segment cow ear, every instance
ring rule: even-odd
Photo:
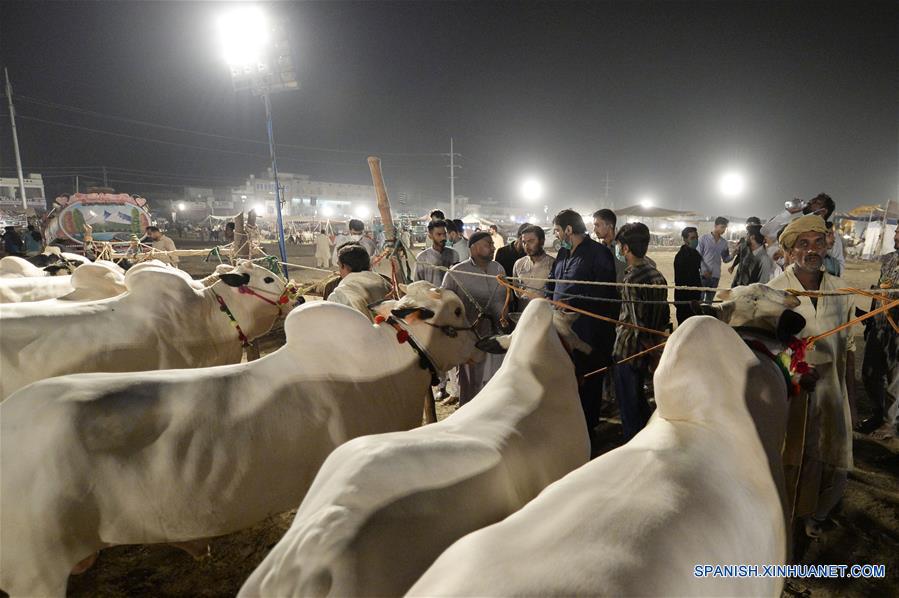
[[[408,321],[418,319],[426,320],[434,317],[435,313],[429,309],[421,307],[405,307],[391,310],[391,313],[398,318]]]
[[[776,337],[782,342],[788,342],[805,328],[806,324],[805,318],[800,314],[794,311],[786,310],[779,317],[776,330]]]
[[[250,278],[249,274],[227,273],[220,275],[220,280],[230,287],[240,287],[246,285],[250,282]]]

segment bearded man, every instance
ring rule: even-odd
[[[817,341],[807,358],[819,375],[818,383],[810,395],[805,431],[805,450],[803,456],[795,514],[804,517],[806,534],[814,538],[821,534],[821,526],[844,493],[849,470],[853,467],[851,408],[855,392],[854,361],[855,346],[849,328]],[[773,288],[829,292],[846,286],[842,279],[826,272],[823,267],[827,249],[825,220],[818,215],[810,214],[793,220],[780,234],[780,244],[791,263],[784,272],[768,283]],[[794,310],[805,318],[806,326],[798,335],[804,338],[830,331],[849,321],[854,315],[853,295],[830,295],[817,297],[802,296],[798,307]]]

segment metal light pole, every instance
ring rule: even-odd
[[[12,89],[8,75],[8,71],[4,67],[5,85],[6,94],[8,101],[8,108],[10,113],[12,134],[14,147],[14,152],[16,161],[18,178],[23,210],[27,211],[27,200],[22,167],[15,120],[15,114],[12,97]]]
[[[283,226],[282,205],[282,192],[278,177],[275,143],[273,133],[273,122],[270,95],[279,92],[299,89],[284,28],[275,28],[258,6],[245,6],[231,11],[219,21],[220,38],[226,59],[231,68],[232,82],[235,91],[250,90],[254,95],[262,96],[266,114],[266,124],[275,190],[275,209],[277,217],[279,251],[284,277],[288,277],[286,248]]]
[[[275,187],[275,197],[278,232],[278,240],[279,252],[282,262],[287,262],[286,246],[283,227],[281,188],[278,177],[276,151],[273,133],[273,122],[270,98],[266,91],[263,95],[266,113],[267,130],[274,183]],[[289,278],[286,264],[282,264],[282,268],[285,278]]]

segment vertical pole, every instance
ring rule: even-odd
[[[106,165],[102,166],[103,179],[104,183],[104,187],[108,187],[108,179]]]
[[[75,177],[75,193],[79,193],[80,191],[79,179],[79,175],[76,174]]]
[[[450,181],[450,218],[455,219],[455,197],[454,186],[455,174],[454,156],[453,139],[451,136],[450,143],[450,168],[451,172]]]
[[[6,94],[8,101],[8,108],[10,113],[11,125],[14,148],[14,152],[16,161],[18,178],[23,210],[27,210],[27,201],[18,140],[15,118],[15,114],[12,97],[12,87],[8,75],[8,71],[4,67],[5,86]]]
[[[281,191],[278,176],[275,145],[273,135],[273,122],[270,98],[267,90],[263,95],[266,113],[267,128],[272,169],[275,188],[275,197],[278,232],[278,243],[281,262],[286,262],[287,258],[283,226],[281,199]],[[282,270],[285,278],[289,278],[287,266],[282,264]]]

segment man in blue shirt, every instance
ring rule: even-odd
[[[704,234],[700,237],[697,249],[702,259],[700,271],[703,286],[716,289],[720,281],[722,260],[727,263],[735,258],[730,252],[727,240],[723,238],[729,223],[725,217],[716,217],[713,232]],[[716,291],[703,292],[703,300],[709,304],[713,301]]]
[[[614,283],[616,279],[615,259],[610,249],[588,237],[583,218],[575,211],[565,209],[554,217],[554,231],[562,246],[551,269],[550,278],[560,280],[608,282]],[[617,320],[619,309],[615,286],[581,284],[576,282],[548,282],[546,288],[547,296],[572,306]],[[590,355],[574,350],[573,359],[578,377],[609,365],[615,338],[615,325],[583,315],[574,322],[573,331],[593,349]],[[595,375],[581,381],[579,392],[586,421],[592,440],[595,427],[599,420],[599,410],[602,392],[603,375]]]

